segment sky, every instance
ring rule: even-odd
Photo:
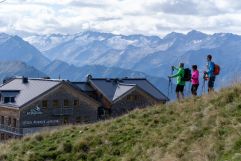
[[[4,2],[0,3],[0,32],[13,33],[19,33],[17,32],[28,33],[48,34],[55,33],[69,33],[71,34],[88,30],[92,30],[126,35],[135,34],[154,35],[163,36],[168,33],[173,32],[180,32],[185,33],[191,30],[196,30],[208,33],[227,32],[232,33],[241,34],[241,1],[237,0],[7,0]]]

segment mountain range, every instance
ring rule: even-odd
[[[134,35],[124,36],[126,35],[117,35],[109,33],[104,33],[92,31],[78,33],[73,35],[67,34],[59,34],[43,35],[35,34],[25,37],[14,36],[3,33],[0,34],[0,61],[11,62],[21,62],[26,65],[26,69],[9,65],[14,68],[31,71],[30,69],[34,69],[32,75],[48,75],[54,78],[59,78],[68,79],[73,81],[84,80],[87,75],[91,74],[97,77],[146,77],[161,89],[167,91],[168,80],[164,79],[171,73],[169,66],[176,65],[180,62],[184,62],[187,68],[193,64],[197,64],[201,72],[205,70],[206,66],[206,54],[212,54],[214,58],[214,62],[221,66],[221,74],[218,76],[217,83],[218,88],[225,86],[240,79],[241,71],[241,36],[228,33],[219,33],[210,35],[194,30],[186,34],[178,33],[174,32],[169,34],[162,38],[156,36]],[[21,72],[9,73],[0,75],[2,80],[4,76],[15,75],[21,75]],[[12,69],[8,68],[9,72]]]
[[[51,60],[59,59],[60,60],[79,67],[86,65],[102,65],[108,67],[116,67],[130,70],[143,72],[149,75],[157,77],[167,77],[170,73],[170,66],[179,64],[179,62],[184,62],[187,68],[196,63],[201,71],[206,70],[206,55],[211,54],[213,55],[215,63],[220,64],[222,71],[217,81],[218,87],[220,87],[232,82],[241,74],[241,45],[241,36],[228,33],[218,33],[210,35],[194,30],[186,34],[178,33],[174,32],[167,35],[163,38],[156,36],[132,35],[128,36],[122,35],[117,35],[109,33],[103,33],[91,31],[79,33],[72,35],[63,35],[59,34],[47,35],[36,35],[24,38],[41,51],[43,54]]]
[[[158,77],[151,76],[146,74],[142,72],[134,71],[131,70],[114,67],[107,67],[99,65],[87,65],[80,67],[75,66],[59,60],[54,60],[53,62],[48,65],[44,68],[41,70],[43,71],[52,78],[56,79],[61,78],[70,80],[75,81],[86,81],[87,75],[91,75],[96,78],[104,78],[108,77],[113,78],[123,78],[127,77],[132,78],[146,78],[152,83],[160,90],[164,93],[168,95],[168,90],[167,85],[168,87],[168,82],[166,79]],[[174,93],[170,93],[169,97],[174,98]]]
[[[18,76],[35,77],[44,77],[48,76],[46,74],[31,66],[30,66],[23,62],[19,61],[0,61],[0,81],[4,81],[3,80],[14,76]]]
[[[45,76],[47,75],[52,78],[56,78],[67,79],[73,81],[84,81],[87,75],[91,74],[95,77],[118,77],[122,78],[127,77],[143,77],[147,78],[161,90],[167,93],[167,89],[168,81],[162,78],[148,75],[142,72],[135,71],[116,67],[108,67],[101,65],[91,65],[77,66],[66,63],[66,61],[61,61],[56,59],[52,61],[41,54],[41,52],[35,47],[29,43],[18,36],[13,36],[2,33],[0,37],[0,46],[6,46],[4,49],[0,48],[0,55],[7,56],[1,60],[6,61],[2,63],[8,65],[8,62],[13,65],[15,61],[20,61],[14,67],[14,65],[7,68],[9,71],[9,73],[3,71],[1,76],[0,74],[0,79],[2,80],[6,77],[13,76],[17,76],[21,75],[33,77]],[[55,44],[67,39],[67,36],[63,36],[57,42],[56,38],[55,38],[56,42],[53,42],[53,39],[44,41],[42,47],[46,47],[49,48]],[[18,65],[21,61],[25,66],[25,68],[21,68],[23,67]],[[62,35],[56,34],[52,37],[58,37]],[[31,73],[26,73],[26,71],[31,71]],[[12,57],[8,57],[8,55],[13,55]],[[31,57],[31,61],[29,58],[27,57]],[[17,72],[15,69],[19,69]],[[10,72],[14,70],[15,72]],[[8,40],[11,39],[11,41]],[[27,54],[30,53],[30,55]]]
[[[40,69],[50,63],[49,59],[42,55],[42,53],[37,49],[26,41],[24,41],[21,37],[17,36],[12,36],[4,33],[0,33],[0,60],[3,61],[21,61],[26,63],[30,65],[36,67],[34,68]]]

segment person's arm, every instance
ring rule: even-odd
[[[175,74],[170,76],[172,78],[173,78],[177,77],[181,75],[181,70],[177,70],[179,71]]]
[[[178,70],[180,69],[174,66],[172,66],[173,68],[173,70]]]
[[[212,62],[210,62],[208,71],[207,72],[208,74],[212,74],[214,71],[214,63]]]

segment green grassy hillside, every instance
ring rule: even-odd
[[[181,103],[173,103],[166,105],[159,105],[142,110],[136,110],[125,116],[116,119],[89,125],[81,126],[71,126],[55,131],[38,134],[18,140],[12,141],[0,146],[0,160],[19,161],[23,160],[26,161],[49,161],[53,160],[62,161],[92,160],[107,161],[117,160],[130,161],[204,161],[241,161],[241,85],[237,85],[213,94],[185,100]]]

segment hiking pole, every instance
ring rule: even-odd
[[[202,93],[206,93],[206,81],[207,77],[206,73],[204,73],[203,80],[203,82]]]
[[[171,93],[173,93],[173,85],[171,77],[170,79],[170,83],[171,89]],[[173,75],[174,70],[173,66],[171,70],[171,75]]]
[[[205,93],[205,79],[203,79],[202,92],[202,94]]]
[[[189,85],[187,95],[190,96],[191,94],[191,82],[189,80]]]
[[[171,89],[171,94],[173,89],[172,83],[172,79],[170,78],[169,78],[168,91],[168,98],[170,95],[170,87]],[[171,75],[173,75],[174,70],[172,66],[171,71]]]
[[[169,78],[168,87],[168,98],[170,94],[170,88],[171,78]]]

